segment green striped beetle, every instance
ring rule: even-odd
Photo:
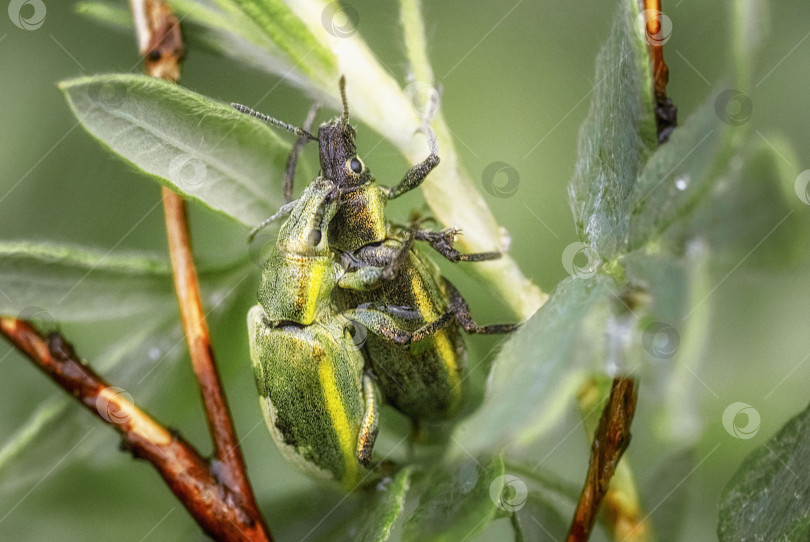
[[[340,262],[348,272],[340,278],[332,294],[338,311],[371,331],[367,338],[366,353],[388,401],[413,420],[444,418],[451,414],[461,399],[465,351],[459,328],[463,327],[468,333],[508,333],[515,325],[478,326],[471,318],[466,303],[452,284],[442,278],[433,264],[411,248],[415,240],[424,241],[451,261],[482,261],[499,257],[500,253],[461,254],[452,247],[458,231],[452,228],[438,232],[395,226],[384,219],[384,207],[387,201],[416,188],[439,162],[435,137],[429,127],[424,128],[432,149],[428,158],[410,169],[399,184],[390,188],[378,186],[356,151],[355,132],[349,123],[344,79],[340,78],[344,114],[320,125],[317,138],[308,132],[308,124],[314,116],[312,110],[304,129],[294,127],[240,105],[233,104],[240,111],[296,133],[299,137],[288,164],[284,193],[289,197],[298,152],[308,140],[318,141],[322,175],[335,183],[339,193],[339,204],[327,229],[330,249],[340,255]],[[333,285],[311,284],[323,292]],[[266,220],[251,235],[266,225]]]
[[[319,178],[308,186],[301,198],[284,209],[274,219],[289,211],[290,217],[281,227],[277,242],[265,263],[258,297],[260,302],[248,312],[250,351],[256,381],[267,425],[282,454],[310,475],[337,481],[349,490],[361,480],[361,467],[370,468],[371,453],[378,427],[378,400],[374,382],[366,372],[364,358],[345,330],[352,322],[334,310],[330,301],[331,292],[342,271],[328,245],[327,227],[338,207],[337,191],[333,182]]]

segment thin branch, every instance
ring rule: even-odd
[[[630,427],[635,411],[637,397],[633,379],[620,377],[613,380],[610,396],[602,414],[592,442],[590,463],[586,479],[567,537],[567,542],[577,542],[588,541],[599,510],[621,458],[630,441]],[[608,510],[613,525],[632,523],[638,535],[644,531],[637,520],[627,517],[625,508],[620,504]]]
[[[223,471],[220,481],[233,492],[240,505],[249,510],[249,516],[259,527],[265,538],[270,539],[269,531],[265,525],[247,476],[245,465],[221,381],[214,360],[208,327],[205,319],[193,257],[189,232],[187,204],[179,195],[164,187],[162,193],[169,249],[180,310],[193,368],[199,384],[213,447],[213,456],[221,463]],[[175,82],[179,80],[180,66],[185,54],[179,22],[166,2],[159,0],[131,0],[139,51],[145,58],[144,69],[147,74]]]
[[[80,360],[69,343],[58,333],[52,333],[46,337],[28,323],[14,318],[0,317],[0,334],[89,411],[119,432],[124,445],[135,457],[149,461],[207,534],[219,540],[238,540],[265,541],[270,539],[265,534],[263,523],[255,520],[250,510],[241,506],[229,488],[223,486],[215,476],[208,463],[192,446],[176,433],[171,432],[133,404],[120,389],[112,387]]]
[[[667,86],[669,78],[669,71],[663,56],[663,45],[665,40],[661,34],[665,24],[665,16],[662,12],[661,0],[643,0],[642,8],[646,14],[656,14],[646,20],[646,30],[649,54],[651,59],[654,89],[656,122],[659,144],[666,142],[677,124],[677,108],[667,94]]]

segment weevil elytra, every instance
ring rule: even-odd
[[[337,209],[338,203],[336,186],[330,181],[320,177],[308,186],[301,198],[288,208],[291,216],[280,229],[278,240],[265,263],[258,297],[260,302],[248,312],[250,350],[257,386],[268,427],[282,454],[306,472],[317,477],[335,480],[349,490],[357,484],[365,467],[369,467],[378,423],[378,393],[371,378],[365,371],[365,359],[345,330],[351,322],[333,310],[329,295],[342,271],[328,245],[327,228]]]
[[[500,253],[461,254],[453,247],[455,228],[434,232],[394,225],[386,221],[383,210],[386,202],[417,187],[439,162],[435,137],[429,127],[424,126],[432,150],[428,158],[410,169],[399,184],[388,189],[377,185],[369,170],[357,154],[354,129],[350,126],[344,81],[341,77],[341,92],[344,108],[343,115],[321,124],[316,138],[305,128],[297,128],[234,103],[238,110],[298,134],[294,155],[308,140],[318,140],[321,174],[335,183],[339,193],[339,205],[327,230],[330,249],[340,254],[340,261],[348,272],[340,278],[332,296],[338,311],[366,327],[371,333],[367,338],[366,353],[388,401],[414,420],[443,418],[451,414],[461,399],[465,350],[460,335],[460,327],[471,333],[508,333],[515,325],[478,326],[471,318],[466,304],[452,284],[442,278],[433,264],[412,249],[413,240],[425,241],[451,261],[482,261],[499,257]],[[294,156],[290,159],[285,186],[291,186],[296,161]]]
[[[339,282],[342,287],[335,290],[333,296],[337,308],[367,329],[366,344],[369,359],[388,402],[415,421],[441,419],[451,415],[459,404],[463,393],[463,372],[466,353],[459,329],[478,334],[508,333],[516,328],[513,324],[478,325],[471,317],[467,304],[454,286],[440,274],[436,265],[411,247],[415,235],[414,230],[391,224],[385,243],[366,247],[342,256],[344,267],[350,272]],[[392,260],[396,269],[393,279],[374,282],[362,271],[366,266],[374,270],[391,265]],[[366,276],[365,284],[353,284],[349,277]]]

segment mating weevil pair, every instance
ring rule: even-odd
[[[378,427],[379,395],[414,421],[447,418],[461,402],[465,351],[459,328],[471,333],[508,333],[516,327],[512,324],[480,326],[471,319],[467,305],[453,285],[441,276],[434,264],[413,250],[414,241],[424,241],[451,261],[482,261],[500,257],[498,252],[462,254],[453,248],[455,228],[435,232],[391,224],[384,218],[385,203],[417,187],[439,162],[433,131],[425,127],[432,151],[428,158],[410,169],[400,183],[390,189],[378,186],[356,151],[345,93],[345,80],[341,78],[343,115],[321,125],[316,138],[307,131],[315,113],[311,112],[302,130],[235,103],[234,108],[299,135],[289,162],[285,182],[286,205],[275,215],[257,227],[251,235],[274,220],[289,215],[264,266],[258,304],[248,314],[251,358],[269,429],[283,454],[308,472],[354,487],[360,478],[360,466],[372,469],[371,454]],[[318,141],[321,173],[296,201],[289,202],[297,155],[308,140]]]

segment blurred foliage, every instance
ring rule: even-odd
[[[642,507],[667,540],[707,539],[714,534],[719,491],[748,454],[806,404],[807,352],[810,347],[802,319],[808,300],[805,239],[807,208],[793,182],[805,167],[790,149],[790,141],[806,141],[807,109],[797,108],[810,67],[804,24],[809,7],[798,0],[771,6],[772,34],[767,36],[764,6],[750,0],[728,12],[725,5],[664,5],[675,29],[665,48],[682,125],[659,151],[650,142],[643,50],[633,38],[633,13],[620,15],[610,31],[613,6],[572,5],[566,2],[509,5],[444,2],[424,6],[430,58],[442,90],[442,108],[461,162],[480,181],[485,200],[513,238],[511,254],[532,279],[555,296],[498,352],[483,407],[453,432],[453,451],[435,472],[406,469],[380,487],[343,499],[287,468],[265,433],[246,356],[244,318],[258,280],[242,227],[275,205],[279,162],[290,140],[199,95],[248,104],[298,124],[312,100],[297,89],[315,80],[307,95],[324,97],[334,66],[325,50],[306,62],[308,33],[327,29],[273,23],[294,16],[278,0],[236,2],[257,24],[235,16],[215,19],[204,10],[227,9],[232,3],[218,0],[185,21],[191,48],[182,83],[197,94],[122,74],[107,83],[120,84],[137,109],[120,110],[102,79],[79,79],[62,86],[86,127],[136,166],[128,168],[80,131],[54,84],[58,79],[140,69],[132,35],[108,30],[127,24],[118,5],[82,1],[79,11],[105,20],[109,27],[87,22],[67,4],[48,3],[44,26],[26,32],[10,18],[0,32],[6,140],[0,194],[3,216],[0,307],[20,309],[60,327],[89,361],[154,414],[206,451],[207,437],[169,289],[153,280],[166,270],[158,191],[135,168],[172,181],[172,158],[160,155],[166,139],[196,144],[180,150],[202,161],[211,158],[204,135],[218,131],[226,146],[206,170],[222,172],[218,194],[199,194],[200,202],[232,200],[225,217],[193,205],[193,235],[201,264],[214,341],[255,487],[273,532],[282,540],[374,537],[393,529],[393,537],[444,536],[447,540],[509,537],[513,525],[529,541],[547,528],[559,539],[573,505],[588,450],[571,397],[588,371],[633,370],[641,379],[641,396],[628,459],[642,487]],[[82,540],[91,532],[103,539],[197,539],[200,531],[148,467],[116,451],[114,434],[60,398],[60,393],[4,345],[0,349],[3,390],[0,409],[0,538]],[[347,14],[391,78],[406,86],[397,5],[353,1]],[[724,507],[771,490],[776,507],[791,486],[773,482],[785,472],[761,446],[733,480]],[[361,126],[358,145],[377,178],[390,185],[407,168],[400,148]],[[470,301],[477,320],[499,320],[505,305],[459,268],[442,267]],[[50,307],[46,285],[57,291],[67,275],[48,271],[61,254],[93,254],[96,265],[76,256],[71,271],[84,287],[64,310]],[[481,385],[498,346],[493,338],[468,339],[473,377]],[[807,465],[801,452],[787,457],[803,422],[794,420],[767,445],[799,471]],[[518,173],[516,195],[489,189],[484,171],[498,160]],[[406,429],[399,414],[386,411],[379,450],[394,454]],[[762,425],[741,434],[729,409],[739,402],[754,406]],[[527,493],[517,506],[503,501],[504,473],[514,472]],[[395,220],[424,205],[418,195],[389,207]],[[565,205],[567,180],[573,176],[574,222]],[[231,165],[268,172],[264,179],[238,173]],[[419,520],[395,522],[403,506]],[[744,524],[721,518],[722,534]],[[495,519],[516,510],[511,526]],[[229,62],[205,52],[206,47],[227,55]],[[22,244],[41,248],[20,257]],[[636,307],[629,317],[617,298]],[[505,464],[491,454],[506,447]],[[148,129],[133,133],[127,126],[145,123]],[[233,193],[240,178],[249,190]],[[309,148],[301,162],[317,159]],[[465,450],[483,459],[472,463]]]

